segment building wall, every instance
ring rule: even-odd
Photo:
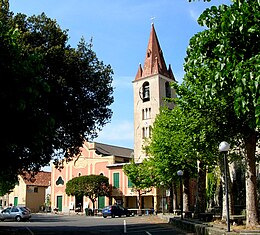
[[[175,107],[173,103],[166,103],[164,99],[166,97],[165,86],[165,82],[172,82],[172,80],[162,75],[156,74],[155,75],[146,77],[133,82],[134,100],[134,144],[135,162],[142,162],[143,159],[147,157],[143,149],[144,140],[143,135],[143,128],[148,128],[153,125],[156,117],[159,113],[161,107],[167,105],[167,107],[171,108]],[[142,87],[145,82],[149,82],[150,97],[150,101],[143,101],[140,94]],[[143,110],[150,110],[151,112],[145,119],[144,117]],[[171,88],[171,97],[176,97],[175,91]]]
[[[8,194],[5,195],[0,197],[0,210],[7,207],[9,204],[9,198]]]
[[[33,186],[27,185],[26,201],[25,205],[30,208],[32,212],[38,212],[40,211],[42,206],[44,206],[45,200],[45,189],[47,188],[43,187]]]
[[[94,143],[88,143],[86,142],[83,146],[81,154],[77,157],[76,157],[71,161],[65,164],[63,169],[59,170],[52,166],[52,172],[51,195],[51,205],[52,209],[57,208],[58,204],[57,198],[58,196],[62,198],[62,212],[69,212],[76,207],[75,197],[66,195],[65,191],[66,187],[66,183],[71,179],[75,177],[92,174],[99,175],[102,173],[105,176],[109,177],[109,171],[106,166],[114,162],[114,156],[102,156],[95,153],[95,148]],[[89,207],[92,208],[93,206],[90,200],[84,197],[83,200],[83,208]],[[95,208],[98,207],[96,203]]]
[[[39,212],[41,206],[43,206],[45,202],[45,191],[47,187],[31,185],[26,185],[24,181],[20,175],[18,178],[19,184],[15,186],[13,190],[9,195],[9,206],[10,204],[14,205],[15,203],[15,198],[19,199],[18,200],[17,203],[18,206],[26,206],[30,208],[32,212]]]
[[[18,205],[25,206],[26,204],[26,185],[21,176],[19,176],[18,179],[18,185],[16,185],[12,192],[9,195],[9,204],[10,204],[14,205],[15,199],[16,198],[18,198]]]

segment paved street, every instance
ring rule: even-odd
[[[167,223],[166,221],[162,220],[156,216],[140,216],[115,218],[91,217],[83,215],[66,215],[44,214],[33,214],[32,218],[30,222],[18,222],[8,221],[0,222],[0,234],[15,235],[19,234],[20,235],[67,235],[96,234],[109,235],[111,234],[116,235],[120,234],[145,235],[164,235],[171,234],[180,235],[185,234]]]

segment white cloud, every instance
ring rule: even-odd
[[[123,120],[121,121],[116,122],[108,124],[104,127],[104,128],[99,134],[98,138],[97,138],[93,141],[100,142],[105,144],[109,144],[119,146],[132,148],[133,146],[134,130],[133,125],[133,121],[131,120]]]
[[[112,85],[114,87],[116,87],[116,89],[129,89],[132,93],[132,84],[133,76],[118,76],[120,77],[115,76],[113,80]]]
[[[195,11],[194,9],[190,9],[189,12],[190,17],[195,21],[197,22],[197,20],[200,15],[200,13]]]

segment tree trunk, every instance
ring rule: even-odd
[[[173,193],[173,189],[174,185],[172,184],[170,188],[169,186],[170,193],[168,203],[168,209],[169,213],[173,213],[173,200],[174,198]]]
[[[141,192],[142,191],[138,190],[138,194],[137,199],[138,209],[141,210]]]
[[[249,227],[253,227],[257,225],[258,225],[259,221],[258,220],[258,211],[256,183],[256,159],[255,155],[256,149],[257,136],[255,132],[251,132],[249,135],[244,138],[245,144],[245,148],[246,152],[245,156],[246,168],[246,217],[246,226]]]
[[[138,206],[137,215],[141,216],[142,215],[141,206],[141,190],[136,191],[138,192],[137,198],[137,202]]]
[[[89,199],[91,200],[93,209],[92,214],[93,216],[95,213],[95,199],[91,198]]]
[[[184,175],[183,190],[183,211],[186,212],[184,211],[188,211],[190,210],[189,205],[189,185],[190,179],[189,174],[184,171]]]
[[[201,162],[198,162],[198,170],[197,185],[196,202],[194,214],[194,217],[197,218],[199,213],[204,213],[206,209],[206,169],[205,165]]]
[[[178,209],[177,196],[177,188],[175,183],[173,183],[173,210],[176,211],[174,210]]]

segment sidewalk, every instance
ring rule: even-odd
[[[232,235],[260,235],[260,226],[259,226],[254,230],[248,230],[243,226],[235,226],[231,225],[231,232],[227,232],[227,228],[225,224],[223,224],[212,222],[203,222],[197,219],[189,219],[183,218],[181,221],[180,216],[172,214],[167,213],[164,214],[160,213],[162,214],[158,214],[158,217],[165,220],[169,223],[184,231],[187,231],[187,233],[197,235],[227,235],[225,234]]]

